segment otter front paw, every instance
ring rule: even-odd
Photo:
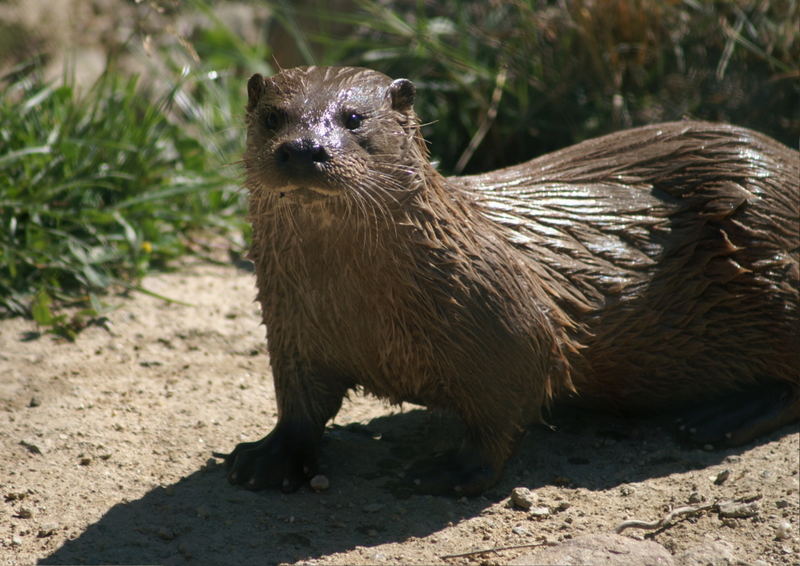
[[[318,465],[319,436],[309,432],[307,427],[289,424],[279,423],[273,431],[259,441],[238,444],[230,454],[224,455],[224,459],[228,472],[227,476],[230,483],[242,486],[250,490],[259,490],[267,488],[278,488],[287,493],[295,491],[304,483],[316,474]]]

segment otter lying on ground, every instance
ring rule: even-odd
[[[445,467],[420,481],[422,491],[476,494],[496,482],[525,425],[540,418],[543,407],[553,399],[574,398],[585,404],[624,410],[666,409],[702,400],[709,408],[726,399],[725,409],[694,426],[696,441],[719,444],[740,443],[800,418],[800,375],[798,327],[799,154],[767,137],[739,127],[689,121],[641,127],[593,139],[516,166],[476,176],[443,178],[431,165],[413,106],[415,87],[366,68],[290,68],[268,79],[256,74],[248,82],[246,177],[253,228],[252,250],[279,411],[277,426],[262,441],[240,444],[226,458],[229,480],[253,490],[273,486],[292,491],[315,473],[319,443],[326,422],[336,414],[347,391],[357,387],[395,403],[407,401],[454,411],[464,420],[468,434]]]

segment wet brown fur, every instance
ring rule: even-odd
[[[514,167],[476,176],[444,178],[431,167],[412,104],[390,88],[391,79],[365,68],[292,68],[262,82],[251,80],[247,147],[244,160],[253,228],[252,251],[281,420],[311,423],[318,433],[338,410],[344,394],[355,386],[395,402],[409,401],[456,411],[468,425],[468,443],[500,471],[524,425],[539,418],[542,407],[553,397],[575,397],[594,404],[624,409],[662,408],[771,380],[798,383],[798,152],[754,132],[733,126],[687,121],[638,128],[591,140]],[[288,177],[274,164],[275,147],[299,136],[319,136],[331,157],[307,183]],[[337,124],[350,109],[364,115],[362,131],[347,132]],[[265,113],[271,113],[270,129],[264,127]]]

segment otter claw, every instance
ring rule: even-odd
[[[308,433],[308,428],[301,425],[288,425],[279,423],[274,430],[260,441],[241,443],[229,454],[216,456],[223,457],[228,471],[227,477],[229,482],[235,485],[241,485],[247,489],[255,491],[267,488],[278,488],[285,492],[296,491],[305,481],[316,473],[317,465],[318,439]]]

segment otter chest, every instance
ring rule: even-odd
[[[420,399],[424,391],[426,397],[438,389],[430,384],[436,380],[436,350],[429,331],[430,324],[420,324],[431,312],[430,305],[421,304],[425,293],[394,265],[376,261],[343,262],[320,261],[307,264],[304,277],[285,282],[287,292],[284,306],[292,310],[282,315],[292,322],[290,332],[302,356],[328,369],[341,373],[370,392],[396,402],[412,400],[432,402],[432,399]]]

